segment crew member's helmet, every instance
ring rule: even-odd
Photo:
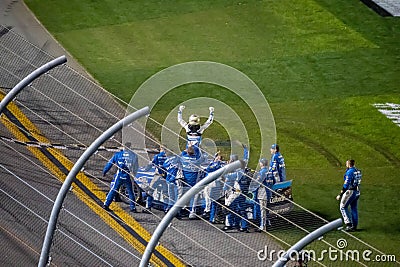
[[[237,154],[231,154],[230,157],[230,161],[233,162],[238,160],[239,158]]]
[[[191,125],[199,125],[200,123],[200,117],[194,114],[189,117],[189,120],[188,124]]]
[[[267,166],[268,164],[268,160],[266,158],[262,158],[259,160],[259,164],[260,162],[263,166]]]

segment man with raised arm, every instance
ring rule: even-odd
[[[189,120],[188,122],[184,121],[182,117],[182,113],[185,108],[182,104],[179,108],[178,115],[178,123],[185,129],[187,136],[187,147],[190,143],[192,145],[199,146],[201,143],[203,131],[206,129],[212,124],[214,116],[214,109],[213,107],[209,107],[209,111],[210,111],[208,120],[202,125],[200,125],[200,118],[198,115],[194,114],[190,115]]]

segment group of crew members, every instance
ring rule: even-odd
[[[252,204],[253,216],[252,220],[258,223],[257,232],[266,231],[270,221],[268,217],[268,202],[272,195],[272,186],[277,182],[285,181],[286,177],[284,159],[277,144],[272,144],[270,151],[272,156],[270,162],[265,158],[259,159],[259,171],[250,173],[247,168],[240,168],[224,175],[208,185],[203,191],[192,198],[188,206],[188,213],[183,209],[177,214],[177,218],[181,219],[187,215],[190,220],[199,218],[200,194],[204,196],[205,203],[204,208],[200,216],[207,219],[211,223],[218,223],[217,218],[218,212],[224,212],[225,216],[224,226],[222,230],[226,231],[236,229],[242,232],[249,232],[249,220],[246,209]],[[156,168],[156,174],[165,179],[167,191],[163,198],[164,206],[164,212],[168,212],[177,200],[193,186],[209,174],[223,167],[228,163],[233,162],[239,159],[238,155],[231,154],[227,163],[219,153],[215,154],[213,159],[204,169],[203,165],[209,161],[207,153],[202,153],[200,146],[203,132],[213,122],[214,108],[210,107],[209,117],[204,125],[200,125],[200,118],[196,115],[191,115],[186,123],[182,118],[182,112],[185,107],[180,105],[178,113],[178,122],[186,130],[187,140],[186,148],[178,155],[174,155],[161,146],[158,154],[154,156],[151,164]],[[110,191],[103,206],[105,210],[110,210],[109,206],[122,184],[129,184],[129,172],[136,176],[138,169],[138,156],[127,147],[116,153],[103,169],[103,176],[107,173],[113,164],[119,167]],[[154,188],[149,186],[146,199],[146,206],[141,212],[150,213],[153,205],[153,198]],[[130,207],[132,212],[137,212],[132,187],[128,185],[127,189],[130,200]],[[243,160],[247,163],[249,157],[248,148],[243,145],[244,151]],[[219,200],[224,199],[222,206]]]
[[[271,160],[269,161],[265,158],[259,159],[259,171],[255,172],[251,171],[247,168],[240,168],[224,175],[207,185],[203,191],[192,198],[188,207],[189,212],[187,216],[190,220],[199,218],[199,211],[195,209],[200,206],[199,200],[200,194],[204,196],[204,202],[201,217],[205,218],[211,223],[218,223],[217,216],[219,212],[226,214],[222,230],[226,231],[236,229],[242,232],[249,232],[249,221],[247,208],[252,204],[252,220],[258,224],[257,232],[266,231],[270,221],[268,217],[268,202],[271,198],[273,194],[272,188],[275,183],[285,181],[285,167],[283,157],[279,151],[279,146],[275,144],[271,146]],[[175,202],[180,197],[199,181],[211,173],[223,167],[227,164],[239,160],[238,155],[232,153],[228,161],[224,161],[223,157],[217,153],[212,161],[204,168],[200,167],[205,160],[198,146],[188,144],[188,146],[179,156],[175,155],[168,157],[166,152],[162,147],[160,153],[155,156],[152,162],[156,167],[156,172],[162,176],[167,184],[168,192],[164,199],[164,211],[167,212]],[[145,213],[150,213],[152,205],[152,196],[147,197]],[[244,152],[243,161],[248,162],[248,149],[244,145]],[[178,219],[182,219],[186,213],[182,210],[177,216]],[[153,193],[151,189],[148,195]],[[221,198],[224,199],[221,204]]]

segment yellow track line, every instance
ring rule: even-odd
[[[136,239],[125,229],[113,219],[109,213],[105,211],[96,203],[88,197],[86,193],[77,186],[73,186],[73,191],[80,199],[106,222],[111,227],[117,232],[130,244],[139,252],[143,254],[146,246]],[[22,112],[13,102],[8,104],[7,108],[19,121],[37,141],[44,143],[49,143],[49,140],[45,138],[35,126]],[[152,235],[117,204],[112,203],[110,207],[112,208],[114,213],[118,216],[129,226],[133,229],[148,243]],[[28,150],[38,159],[62,182],[65,180],[66,176],[61,170],[36,147],[27,147]],[[99,199],[103,202],[105,201],[105,193],[93,183],[82,171],[75,177],[79,181]],[[0,120],[7,128],[19,141],[24,142],[30,141],[19,128],[7,119],[3,113]],[[186,266],[183,262],[163,246],[159,245],[156,250],[175,266]],[[66,168],[70,171],[74,164],[64,155],[58,149],[48,148],[47,150]],[[166,266],[166,264],[153,254],[150,261],[158,266]],[[4,96],[0,94],[0,100]]]

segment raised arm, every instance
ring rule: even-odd
[[[212,123],[214,118],[214,109],[213,107],[209,107],[209,111],[210,111],[208,120],[205,123],[205,124],[200,127],[199,132],[202,133],[203,133],[203,131],[209,127]]]
[[[185,107],[185,106],[182,105],[179,107],[177,119],[179,124],[184,128],[187,130],[189,129],[187,129],[187,125],[186,121],[183,120],[182,116],[182,112]]]
[[[247,146],[248,145],[242,144],[243,150],[243,161],[247,162],[246,163],[247,165],[249,158],[249,150]]]

